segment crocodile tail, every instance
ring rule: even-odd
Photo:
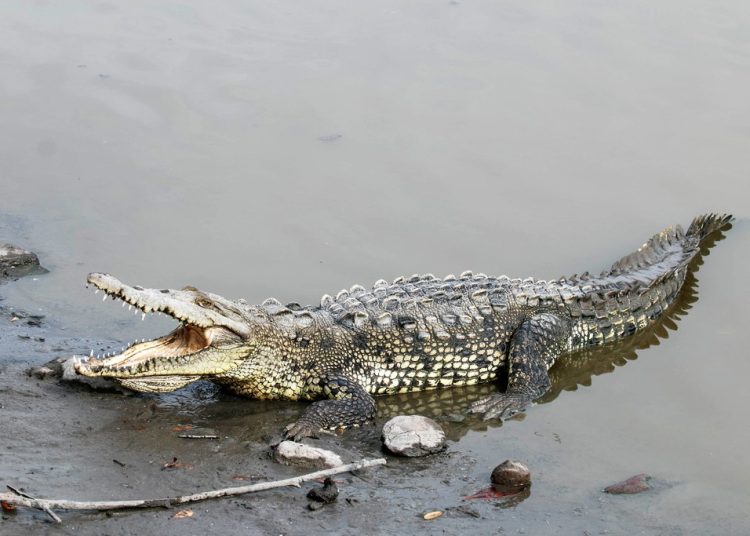
[[[609,270],[602,273],[603,277],[630,274],[636,275],[638,280],[647,286],[651,286],[672,276],[674,272],[686,266],[701,250],[702,245],[709,247],[713,243],[712,236],[718,231],[722,231],[729,227],[733,216],[726,214],[711,214],[700,215],[694,219],[686,232],[678,225],[667,228],[651,238],[636,251],[618,260]]]
[[[695,237],[700,242],[715,232],[723,230],[731,223],[733,216],[729,214],[724,214],[720,215],[711,213],[698,216],[692,222],[688,229],[687,234],[688,237]]]

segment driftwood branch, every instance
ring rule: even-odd
[[[386,460],[382,458],[365,460],[282,480],[256,483],[251,485],[212,490],[189,495],[155,499],[142,499],[111,501],[75,501],[63,499],[41,499],[32,497],[9,486],[10,492],[0,493],[0,500],[15,505],[29,507],[43,510],[58,523],[62,521],[51,509],[76,510],[97,510],[101,511],[136,508],[170,507],[176,505],[229,496],[233,496],[287,486],[298,486],[305,482],[338,474],[375,466],[386,464]]]

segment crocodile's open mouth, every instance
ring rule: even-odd
[[[150,313],[160,313],[172,317],[181,324],[166,336],[151,340],[131,343],[119,353],[92,356],[76,363],[76,372],[86,376],[102,376],[115,379],[133,390],[155,392],[172,391],[205,376],[218,374],[237,364],[226,356],[242,343],[242,336],[229,328],[236,322],[231,318],[224,316],[225,311],[206,294],[191,288],[180,290],[162,290],[128,286],[107,274],[91,274],[87,281],[95,287],[96,293],[103,290],[105,301],[107,297],[120,301],[144,317]]]

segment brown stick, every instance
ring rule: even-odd
[[[289,486],[299,486],[301,483],[333,475],[386,464],[386,459],[380,459],[365,460],[278,481],[264,482],[243,486],[212,490],[190,495],[156,499],[144,499],[109,501],[75,501],[63,499],[43,499],[33,498],[10,487],[11,492],[0,493],[0,501],[6,501],[15,505],[24,506],[43,510],[59,523],[61,519],[55,515],[52,509],[77,510],[97,510],[101,511],[134,508],[170,507],[174,505],[248,493]]]

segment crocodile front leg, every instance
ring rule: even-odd
[[[548,371],[560,354],[565,350],[571,327],[569,320],[550,313],[540,313],[524,320],[512,336],[509,351],[509,369],[508,386],[505,392],[488,396],[472,404],[470,413],[482,413],[484,420],[496,418],[506,419],[525,409],[525,407],[545,393],[551,387]]]
[[[327,376],[318,383],[324,393],[329,399],[313,402],[298,421],[286,427],[284,434],[285,438],[296,441],[304,437],[316,437],[321,430],[352,426],[363,423],[375,416],[376,406],[374,399],[355,381],[344,376]]]

